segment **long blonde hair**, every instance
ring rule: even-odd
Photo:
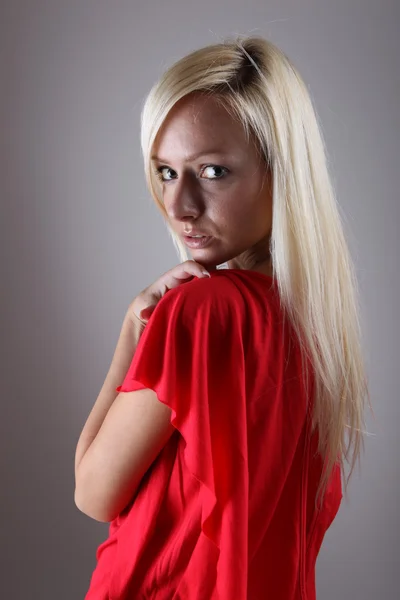
[[[272,175],[273,187],[273,220],[269,247],[273,271],[283,308],[288,314],[300,341],[305,372],[309,357],[315,373],[313,429],[318,428],[319,452],[325,460],[325,468],[317,491],[324,493],[334,466],[339,460],[346,493],[349,479],[364,447],[364,407],[369,394],[362,350],[357,283],[328,170],[323,140],[309,93],[299,73],[283,52],[270,42],[260,37],[240,37],[234,40],[207,46],[191,53],[172,65],[150,91],[142,112],[141,140],[147,186],[163,215],[181,260],[189,259],[185,246],[169,225],[150,157],[156,136],[170,110],[182,98],[193,92],[212,94],[243,126],[247,135],[255,136]],[[346,481],[344,467],[345,459],[352,465]]]

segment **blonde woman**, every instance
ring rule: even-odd
[[[86,600],[170,599],[197,600],[315,600],[315,562],[325,534],[337,513],[350,476],[361,452],[365,402],[369,397],[362,352],[356,280],[330,180],[321,135],[307,89],[295,67],[279,49],[263,38],[251,37],[208,46],[181,59],[166,72],[147,97],[142,114],[142,148],[148,188],[163,215],[182,262],[144,290],[129,306],[110,370],[77,444],[75,468],[76,478],[75,501],[80,511],[99,521],[110,522],[109,536],[99,547]],[[345,460],[352,466],[346,481],[344,470]]]

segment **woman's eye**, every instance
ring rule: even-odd
[[[200,177],[207,179],[219,179],[223,177],[228,171],[228,169],[224,167],[216,165],[207,165],[202,169]],[[159,166],[155,171],[157,178],[162,182],[166,182],[171,181],[176,178],[176,173],[170,168],[166,166]]]
[[[206,174],[206,178],[211,179],[218,179],[222,177],[227,173],[227,169],[224,167],[216,165],[208,165],[203,169],[202,174],[204,173]]]
[[[163,166],[161,166],[156,169],[156,174],[158,178],[162,181],[169,181],[174,178],[172,177],[171,176],[171,171],[173,172],[169,167]]]

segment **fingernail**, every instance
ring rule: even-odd
[[[204,270],[203,269],[202,273],[207,276],[210,277],[211,277],[210,273],[208,271]]]

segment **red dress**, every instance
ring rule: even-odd
[[[160,401],[172,408],[172,422],[176,430],[145,475],[132,501],[109,526],[109,537],[97,548],[97,562],[85,600],[303,600],[315,600],[315,562],[326,531],[337,514],[342,497],[339,465],[335,468],[321,509],[316,508],[315,496],[323,465],[317,452],[317,434],[310,435],[311,402],[313,385],[311,368],[308,397],[303,381],[299,347],[288,320],[283,318],[276,283],[272,278],[253,271],[229,269],[213,271],[211,278],[195,279],[167,292],[155,309],[145,329],[123,383],[117,390],[124,392],[145,388],[154,389]]]

